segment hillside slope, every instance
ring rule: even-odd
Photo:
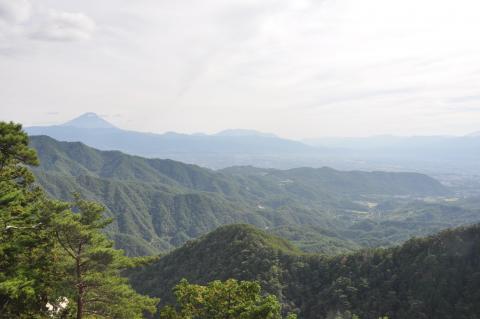
[[[60,142],[45,136],[32,136],[31,145],[38,151],[41,161],[40,170],[74,176],[88,174],[102,178],[160,184],[180,188],[182,187],[199,191],[218,192],[228,196],[255,199],[262,198],[266,195],[281,194],[316,200],[330,197],[355,196],[374,194],[385,195],[413,195],[417,196],[436,195],[445,195],[450,192],[436,180],[425,175],[416,173],[363,172],[358,171],[344,172],[326,168],[302,168],[286,170],[260,169],[249,167],[234,167],[215,172],[195,165],[185,164],[170,160],[148,159],[136,156],[127,155],[117,151],[100,151],[78,142]]]
[[[357,223],[378,215],[365,201],[365,196],[376,196],[383,200],[392,196],[410,197],[435,196],[448,194],[448,190],[435,180],[422,174],[369,172],[341,172],[326,168],[320,169],[265,170],[248,167],[239,167],[218,171],[211,170],[170,160],[149,159],[124,154],[117,151],[100,151],[77,142],[60,142],[45,136],[31,137],[31,144],[38,152],[41,163],[40,167],[34,169],[38,181],[52,196],[62,199],[69,199],[75,190],[106,205],[110,216],[115,217],[115,221],[109,230],[119,246],[132,255],[152,254],[168,250],[224,224],[244,222],[275,231],[276,227],[296,226],[296,231],[303,232],[302,227],[314,226],[339,232],[328,237],[319,229],[318,234],[302,241],[313,240],[326,243],[332,240],[336,242],[333,250],[323,244],[308,244],[310,250],[335,253],[352,249],[358,246],[349,241],[369,242],[360,236],[348,237],[355,232],[347,230]],[[465,213],[453,223],[443,220],[443,227],[474,221],[477,215]],[[389,244],[390,240],[380,240],[380,244]],[[413,228],[413,235],[422,230]]]
[[[410,240],[401,246],[388,249],[368,250],[349,255],[341,255],[329,258],[318,255],[308,255],[300,253],[287,242],[246,225],[232,225],[223,227],[166,255],[151,265],[138,269],[130,274],[135,287],[141,292],[161,297],[164,303],[172,301],[171,289],[180,279],[185,278],[191,282],[203,284],[214,279],[236,278],[242,280],[258,280],[267,292],[276,294],[284,305],[285,310],[295,310],[303,319],[330,318],[336,314],[344,314],[346,318],[353,313],[363,318],[378,318],[385,315],[398,319],[425,318],[448,319],[479,318],[480,310],[480,225],[448,230],[426,238]]]
[[[239,177],[251,179],[257,179],[260,177],[270,180],[281,185],[292,192],[306,194],[314,192],[323,192],[332,194],[349,196],[368,195],[414,195],[418,196],[433,195],[445,195],[450,192],[436,180],[425,175],[416,173],[397,173],[376,171],[372,172],[358,171],[339,171],[327,167],[319,168],[313,168],[305,167],[286,170],[266,169],[252,168],[254,167],[233,167],[220,170],[221,172]]]

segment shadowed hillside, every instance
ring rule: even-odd
[[[243,280],[258,280],[266,291],[276,294],[283,303],[285,310],[296,310],[300,319],[327,318],[339,314],[349,319],[353,313],[363,318],[376,318],[387,315],[391,318],[405,319],[418,318],[478,318],[480,301],[480,225],[449,230],[430,237],[410,240],[401,246],[387,249],[365,250],[354,254],[328,257],[300,253],[286,241],[245,225],[233,225],[223,227],[166,255],[153,264],[137,270],[130,274],[136,288],[141,292],[161,297],[164,302],[171,302],[172,297],[169,291],[179,279],[186,278],[190,282],[203,284],[215,279],[237,278]]]

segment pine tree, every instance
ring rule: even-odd
[[[34,185],[34,177],[26,165],[38,165],[38,161],[35,151],[28,147],[28,136],[23,132],[20,124],[0,122],[0,317],[11,318],[34,318],[41,317],[45,310],[45,305],[51,290],[49,280],[52,267],[51,249],[54,245],[50,231],[49,225],[52,215],[44,211],[45,199],[41,190]]]
[[[80,319],[86,316],[99,316],[109,318],[124,318],[128,319],[143,318],[143,312],[155,313],[158,300],[137,294],[129,285],[126,279],[120,275],[123,270],[136,265],[135,260],[125,256],[122,250],[113,249],[113,242],[107,239],[101,230],[112,221],[102,217],[104,207],[94,202],[90,202],[82,199],[77,195],[72,206],[74,213],[59,215],[55,222],[55,236],[64,254],[64,265],[65,273],[60,284],[65,290],[65,295],[70,300],[75,301],[67,310],[70,316]]]
[[[121,271],[144,261],[140,259],[130,259],[123,255],[123,251],[114,249],[112,243],[100,231],[111,221],[102,218],[103,206],[77,198],[73,204],[48,199],[40,188],[34,185],[34,176],[27,165],[39,165],[35,151],[28,146],[28,137],[19,124],[0,122],[0,318],[77,318],[102,316],[109,318],[143,318],[144,312],[154,313],[159,300],[139,295],[129,286],[127,280],[121,276]]]

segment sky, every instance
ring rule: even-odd
[[[85,112],[95,112],[117,126],[133,130],[155,132],[211,133],[230,128],[254,129],[296,139],[329,136],[410,135],[460,135],[480,130],[480,2],[476,0],[400,0],[174,0],[0,0],[0,120],[13,120],[28,126],[62,123]]]

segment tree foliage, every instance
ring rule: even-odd
[[[45,200],[40,189],[35,187],[33,174],[29,170],[26,165],[38,165],[38,160],[34,151],[28,147],[28,136],[23,132],[20,124],[0,122],[0,315],[13,318],[19,314],[23,317],[35,318],[41,314],[52,287],[50,280],[53,268],[53,260],[51,254],[54,245],[50,228],[52,213],[45,210]]]
[[[143,318],[143,311],[154,313],[156,309],[157,299],[150,298],[139,295],[129,286],[126,279],[121,277],[121,271],[127,268],[135,266],[134,260],[125,256],[122,251],[113,248],[113,243],[100,231],[112,221],[102,217],[103,206],[94,202],[90,202],[82,199],[76,194],[72,207],[74,213],[59,215],[54,221],[55,236],[63,255],[63,266],[64,274],[61,278],[60,285],[64,290],[66,295],[71,297],[77,303],[70,310],[70,314],[79,319],[85,316],[97,316],[109,318]]]
[[[177,300],[177,309],[171,306],[167,306],[161,310],[160,319],[281,319],[281,306],[274,295],[261,296],[261,286],[256,282],[246,281],[238,281],[234,279],[230,279],[223,282],[217,280],[212,282],[205,286],[200,285],[190,284],[184,279],[173,289]],[[293,319],[297,317],[289,314],[288,319]]]
[[[108,318],[142,318],[145,311],[155,313],[157,300],[139,295],[130,287],[127,280],[121,276],[121,271],[138,263],[133,260],[125,257],[122,251],[113,248],[113,243],[109,241],[101,231],[110,221],[102,217],[103,206],[76,197],[73,204],[48,199],[42,191],[34,183],[34,177],[28,166],[39,164],[35,151],[28,147],[28,138],[19,124],[0,122],[0,318],[51,318],[56,315],[65,318],[77,318],[102,316]]]

